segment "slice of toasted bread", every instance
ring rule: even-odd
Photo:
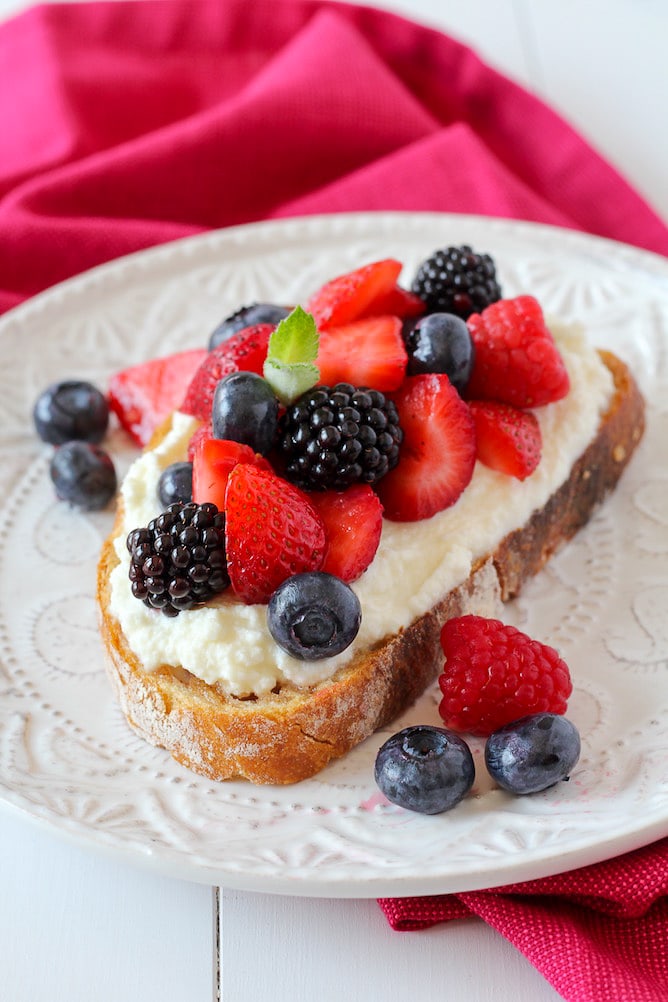
[[[517,596],[524,582],[541,569],[553,553],[584,526],[603,499],[614,488],[644,431],[644,402],[630,371],[613,353],[601,351],[601,357],[613,376],[614,394],[593,440],[572,468],[569,478],[527,524],[508,535],[492,553],[478,563],[468,579],[405,629],[357,655],[329,679],[304,689],[283,683],[279,689],[257,698],[235,698],[179,667],[165,665],[152,672],[146,671],[129,647],[117,620],[109,613],[110,573],[118,561],[113,543],[122,526],[121,512],[101,555],[98,572],[98,599],[109,674],[128,722],[149,742],[167,749],[177,761],[196,772],[215,780],[243,777],[258,784],[289,784],[312,776],[408,708],[440,672],[442,661],[439,636],[443,621],[468,611],[493,614],[495,602]]]

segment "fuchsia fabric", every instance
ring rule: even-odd
[[[73,274],[123,254],[216,227],[290,215],[356,210],[435,210],[527,219],[588,231],[668,254],[668,229],[624,180],[548,107],[482,63],[473,52],[448,37],[382,11],[350,5],[300,0],[142,0],[36,7],[0,26],[0,311]],[[416,929],[451,918],[478,915],[512,941],[569,1001],[667,1000],[668,841],[626,857],[573,873],[500,891],[380,902],[394,929]]]
[[[665,1002],[668,998],[668,838],[631,853],[598,864],[559,875],[491,890],[421,898],[382,899],[379,903],[393,929],[413,932],[446,921],[478,916],[516,946],[568,1002]]]
[[[77,272],[122,254],[211,228],[266,218],[328,211],[391,209],[440,210],[530,219],[586,230],[668,254],[668,231],[654,213],[592,149],[543,104],[483,64],[471,51],[446,36],[384,12],[351,5],[291,0],[145,0],[38,6],[0,26],[0,311]]]

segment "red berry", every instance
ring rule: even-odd
[[[218,382],[226,375],[238,371],[247,371],[262,375],[270,338],[275,326],[268,324],[259,324],[243,330],[232,336],[207,353],[191,381],[181,408],[184,412],[205,421],[210,419],[214,392]]]
[[[145,446],[156,429],[172,411],[181,408],[186,391],[194,373],[207,355],[206,349],[194,349],[151,360],[125,369],[113,375],[109,382],[109,403],[121,425],[133,438],[138,445]]]
[[[556,650],[497,620],[471,615],[467,615],[447,621],[441,630],[441,644],[446,660],[439,682],[443,697],[439,707],[439,712],[446,726],[454,730],[487,736],[497,729],[526,715],[540,712],[565,713],[572,686],[569,669]]]
[[[233,468],[239,463],[247,463],[271,471],[270,463],[257,454],[247,445],[233,441],[218,439],[201,435],[193,451],[192,500],[198,504],[209,502],[214,503],[222,512],[225,507],[225,493],[229,476]]]
[[[468,398],[501,401],[520,408],[532,408],[556,401],[566,396],[569,390],[569,377],[561,356],[552,336],[545,324],[541,308],[536,299],[530,296],[520,296],[513,299],[500,300],[486,308],[482,313],[470,316],[467,321],[475,349],[475,363],[467,391]]]
[[[320,332],[319,347],[317,363],[320,373],[319,383],[330,387],[341,381],[362,387],[370,387],[385,392],[398,389],[404,379],[408,358],[401,330],[402,326],[399,318],[392,316],[380,316],[352,322],[342,326],[332,327]]]
[[[330,280],[307,301],[306,310],[312,314],[319,330],[329,327],[347,324],[360,317],[373,301],[389,293],[395,288],[397,279],[402,269],[401,263],[391,258],[372,263]]]
[[[475,427],[469,408],[456,391],[445,374],[424,374],[407,378],[397,393],[393,395],[404,436],[397,465],[378,482],[377,489],[387,518],[398,521],[413,521],[428,518],[453,504],[471,480],[476,456]]]
[[[379,545],[382,528],[382,505],[378,497],[368,484],[356,484],[341,492],[334,491],[314,492],[309,497],[324,523],[327,540],[327,550],[322,570],[336,576],[349,583],[359,578],[371,563]]]
[[[486,466],[521,480],[525,479],[533,473],[540,461],[542,445],[540,426],[534,412],[524,411],[506,404],[489,401],[471,401],[470,407],[475,423],[478,459]]]
[[[321,519],[304,493],[272,472],[240,462],[229,474],[225,502],[227,564],[233,590],[247,604],[268,602],[275,589],[287,578],[300,572],[320,570],[324,559],[326,544],[325,530]]]
[[[211,421],[200,424],[191,437],[188,444],[187,455],[187,460],[192,463],[196,451],[200,443],[206,439],[213,437]]]
[[[393,315],[403,319],[421,316],[426,310],[426,306],[423,300],[414,293],[395,285],[391,290],[376,297],[362,313],[360,319],[372,316]]]

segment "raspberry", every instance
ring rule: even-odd
[[[497,620],[471,615],[467,615],[447,621],[441,630],[441,645],[447,661],[438,682],[443,696],[438,710],[446,726],[454,730],[484,736],[529,714],[544,712],[559,714],[565,713],[572,686],[569,669],[556,650]]]
[[[545,322],[541,306],[533,296],[524,295],[511,299],[501,300],[489,306],[481,313],[470,316],[467,323],[475,348],[475,362],[467,390],[468,399],[496,400],[518,408],[535,408],[562,399],[569,392],[569,376],[554,339]]]

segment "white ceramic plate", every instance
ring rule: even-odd
[[[177,877],[247,889],[303,895],[370,897],[475,889],[546,875],[629,850],[668,833],[668,261],[626,246],[544,226],[459,216],[385,213],[314,217],[234,228],[183,241],[113,262],[44,293],[0,320],[0,476],[6,499],[0,535],[0,788],[2,801],[63,835]],[[587,527],[528,588],[507,614],[534,635],[559,646],[576,679],[569,714],[582,731],[584,754],[570,781],[530,798],[514,798],[492,788],[482,768],[473,794],[449,814],[425,818],[383,803],[372,778],[375,753],[389,733],[410,722],[438,721],[435,691],[429,692],[404,718],[310,781],[286,788],[256,788],[244,783],[212,784],[186,771],[131,733],[112,696],[103,668],[93,595],[97,553],[111,522],[111,512],[83,515],[54,500],[47,473],[49,451],[37,442],[31,424],[32,402],[49,381],[76,375],[102,384],[116,368],[183,347],[204,345],[217,321],[242,304],[258,299],[298,302],[327,278],[380,256],[403,260],[408,282],[420,260],[440,246],[467,242],[495,256],[506,295],[530,291],[554,314],[584,322],[594,343],[610,346],[631,364],[648,398],[648,432],[620,487]],[[118,430],[108,442],[122,472],[133,453]]]

